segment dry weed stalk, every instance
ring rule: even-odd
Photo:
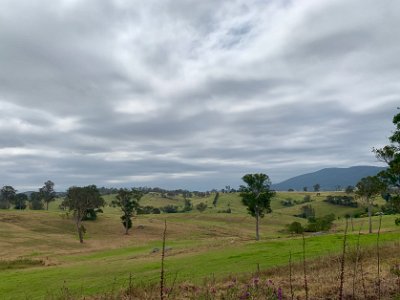
[[[343,248],[341,260],[340,277],[340,284],[339,295],[339,299],[342,300],[343,298],[343,293],[344,275],[345,259],[346,247],[347,235],[348,225],[348,221],[346,218],[346,223],[345,227],[343,243]]]
[[[307,276],[306,269],[305,246],[305,237],[303,232],[302,236],[303,244],[302,242],[303,250],[303,267],[304,281],[304,285],[306,296],[306,300],[310,299],[309,298],[308,287]]]
[[[164,281],[165,283],[164,274],[164,268],[165,250],[166,236],[167,224],[165,219],[164,225],[163,238],[162,245],[161,264],[160,284],[160,299],[163,300],[164,300]]]
[[[292,253],[290,250],[289,257],[289,280],[290,286],[291,300],[295,299],[294,298],[293,286],[292,271]]]
[[[360,256],[360,239],[363,222],[360,226],[357,238],[356,251],[356,256],[354,264],[353,275],[352,294],[352,299],[355,299],[355,285],[357,274],[358,260],[359,262]]]
[[[381,285],[380,266],[380,248],[379,246],[380,234],[382,219],[382,215],[380,215],[378,231],[377,236],[377,246],[376,244],[377,250],[377,279],[378,295],[378,299],[381,299]]]

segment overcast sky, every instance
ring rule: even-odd
[[[95,184],[99,186],[154,186],[200,190],[240,185],[244,173],[266,172],[275,183],[293,176],[327,167],[347,167],[355,165],[379,165],[370,149],[386,144],[393,127],[391,121],[400,103],[400,1],[352,0],[226,0],[101,1],[95,0],[0,0],[0,185],[12,185],[20,190],[38,189],[48,178],[55,182],[57,191],[73,185]]]

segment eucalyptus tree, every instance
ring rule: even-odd
[[[29,200],[30,204],[29,202],[30,209],[35,210],[43,210],[44,208],[44,206],[40,192],[32,192],[30,195]]]
[[[3,209],[9,209],[11,205],[14,201],[16,196],[17,190],[12,187],[13,186],[5,185],[7,186],[3,186],[0,191],[0,208]]]
[[[132,218],[137,210],[139,206],[139,201],[143,196],[143,192],[135,189],[127,190],[129,189],[119,189],[115,200],[112,201],[112,205],[115,207],[119,207],[123,213],[121,217],[122,223],[125,229],[125,234],[128,236],[129,230],[132,226]]]
[[[371,220],[372,212],[372,208],[375,197],[380,195],[382,191],[386,190],[386,185],[376,176],[370,176],[363,178],[357,183],[356,187],[357,189],[355,193],[359,197],[366,203],[368,208],[369,226],[369,233],[372,233],[372,218]]]
[[[28,201],[28,196],[24,193],[20,193],[16,194],[13,201],[14,205],[14,208],[18,210],[24,210],[26,207],[26,201]]]
[[[259,219],[264,217],[265,213],[271,213],[272,211],[270,203],[276,192],[270,189],[271,182],[267,174],[260,173],[254,174],[247,174],[242,177],[242,179],[247,185],[240,185],[240,196],[242,199],[242,203],[247,207],[248,213],[256,219],[256,240],[259,240]]]
[[[43,200],[46,204],[46,209],[47,211],[49,207],[49,203],[55,200],[56,196],[56,192],[54,190],[54,183],[51,181],[49,180],[44,183],[43,187],[39,189],[39,191],[41,194]]]
[[[91,185],[83,187],[77,187],[75,186],[68,188],[67,193],[62,205],[72,211],[80,242],[83,243],[83,236],[86,230],[82,223],[83,219],[87,215],[87,211],[92,209],[94,210],[103,206],[104,206],[105,202],[101,196],[99,191],[95,185]]]
[[[387,199],[393,211],[400,214],[400,113],[397,113],[393,118],[392,122],[395,126],[395,130],[389,138],[390,144],[383,147],[379,149],[373,149],[377,158],[387,164],[388,168],[378,174],[379,178],[388,186],[387,193]]]

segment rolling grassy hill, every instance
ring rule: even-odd
[[[130,235],[126,236],[120,222],[118,209],[107,206],[97,220],[85,223],[87,230],[84,245],[79,243],[72,220],[57,208],[61,200],[51,203],[49,211],[0,211],[0,254],[2,258],[0,265],[0,293],[3,299],[41,299],[57,295],[63,286],[67,286],[71,293],[78,295],[91,295],[104,293],[126,286],[128,276],[132,272],[135,284],[156,283],[159,279],[161,242],[164,220],[167,220],[167,243],[166,272],[169,283],[177,273],[177,281],[202,282],[205,276],[213,276],[218,279],[233,274],[243,274],[254,272],[257,264],[263,269],[286,265],[291,250],[294,262],[302,258],[302,240],[285,231],[285,225],[297,220],[305,224],[305,220],[292,216],[300,211],[301,204],[290,207],[283,207],[280,201],[290,198],[294,200],[302,200],[305,195],[310,195],[318,216],[333,212],[339,217],[331,234],[307,236],[307,258],[314,258],[339,253],[342,246],[342,233],[344,226],[344,215],[361,209],[336,206],[322,201],[329,192],[318,196],[314,193],[277,193],[272,203],[273,212],[262,219],[260,228],[261,242],[254,242],[254,219],[246,213],[246,209],[241,203],[238,194],[221,194],[216,208],[212,206],[213,195],[207,198],[191,198],[193,205],[205,201],[209,208],[203,213],[198,212],[152,215],[138,215],[134,221],[134,227]],[[145,205],[160,207],[170,203],[183,208],[184,199],[180,196],[168,199],[154,193],[145,195],[141,202]],[[399,240],[399,230],[394,224],[394,216],[383,216],[381,239],[382,243]],[[357,230],[362,224],[366,225],[366,218],[354,219],[355,231],[349,233],[349,240],[353,245],[357,237]],[[376,245],[376,235],[367,235],[364,230],[360,240],[363,245]],[[217,212],[228,207],[232,209],[231,214]],[[115,195],[108,195],[105,200],[109,203]],[[374,217],[374,228],[378,227],[378,217]]]

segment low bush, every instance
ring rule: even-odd
[[[305,231],[309,232],[313,232],[326,231],[330,230],[335,219],[335,215],[334,214],[330,214],[320,218],[312,217],[308,218],[308,223],[305,229]]]
[[[207,209],[207,205],[203,202],[200,203],[196,205],[196,209],[200,212],[202,212],[206,210]]]
[[[167,205],[163,207],[162,206],[161,211],[163,211],[165,213],[177,213],[178,211],[178,206],[171,205]]]
[[[304,229],[300,222],[295,221],[288,225],[288,231],[292,233],[300,234],[304,232]]]

